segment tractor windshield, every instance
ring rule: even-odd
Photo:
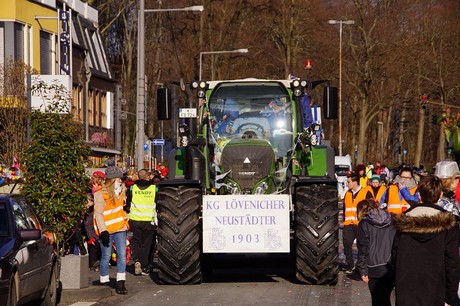
[[[208,106],[210,111],[211,131],[221,149],[229,142],[234,139],[265,139],[270,142],[275,152],[276,158],[285,156],[292,145],[292,107],[288,92],[282,84],[275,82],[240,82],[236,83],[223,83],[216,88],[211,95]]]

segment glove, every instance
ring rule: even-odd
[[[108,231],[103,231],[102,233],[101,231],[100,237],[102,244],[105,247],[109,247],[109,235]]]
[[[94,237],[90,239],[87,243],[89,245],[95,245],[96,244],[96,240]]]

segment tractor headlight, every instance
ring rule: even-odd
[[[268,185],[267,182],[263,181],[265,182],[263,182],[256,187],[255,190],[254,194],[259,195],[264,194],[266,193],[268,189]]]
[[[312,146],[314,146],[318,145],[318,140],[316,134],[312,134],[310,140]]]
[[[228,190],[230,194],[235,195],[239,195],[240,193],[240,191],[237,185],[233,183],[229,183],[228,186]]]
[[[199,98],[203,99],[205,96],[205,91],[203,90],[198,90],[197,94],[198,98]]]
[[[294,96],[299,97],[303,94],[305,88],[307,87],[308,83],[306,80],[302,80],[296,79],[291,82],[291,88],[293,92]]]
[[[204,99],[206,94],[206,91],[208,87],[208,84],[204,81],[196,81],[192,83],[192,87],[195,89],[197,89],[197,97],[201,99]]]

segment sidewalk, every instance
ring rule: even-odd
[[[98,285],[99,279],[99,272],[91,271],[88,272],[88,287],[82,289],[68,290],[62,290],[59,306],[66,306],[81,302],[94,302],[113,296],[118,296],[115,291],[116,281],[116,266],[110,266],[109,274],[110,278],[110,286],[104,286]],[[155,283],[156,278],[156,274],[155,272],[148,276],[139,276],[134,275],[134,264],[131,262],[126,268],[126,285],[129,292],[127,296],[131,295],[140,290],[142,286],[135,286],[135,284],[150,284]]]
[[[108,297],[115,293],[115,286],[116,268],[111,266],[110,271],[110,287],[106,286],[94,285],[99,279],[99,272],[91,271],[88,272],[88,287],[80,289],[72,289],[62,290],[59,304],[64,306],[73,304],[79,302],[96,302],[101,299]]]

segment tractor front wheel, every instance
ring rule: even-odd
[[[202,277],[200,261],[201,251],[201,234],[200,224],[201,190],[197,188],[182,186],[176,187],[166,187],[160,188],[156,196],[158,227],[157,231],[158,239],[157,250],[158,248],[158,274],[160,282],[164,284],[197,284],[202,282]]]
[[[337,189],[335,186],[312,184],[314,185],[302,186],[296,188],[295,202],[295,244],[296,278],[303,283],[315,285],[336,285],[338,277],[338,246],[339,242],[338,211],[338,200]]]

